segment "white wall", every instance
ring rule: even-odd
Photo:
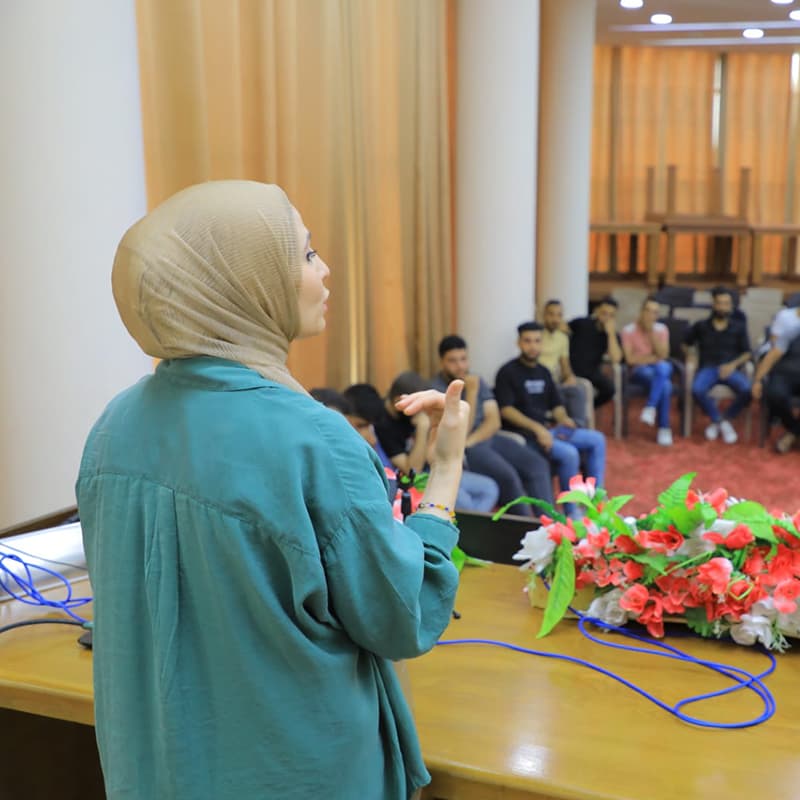
[[[480,374],[492,384],[500,363],[516,355],[516,325],[534,317],[537,121],[539,40],[539,0],[459,0],[457,8],[458,96],[457,101],[456,246],[458,285],[458,328],[469,344],[472,371]]]
[[[110,290],[110,272],[116,245],[126,228],[146,212],[134,0],[19,0],[3,3],[0,12],[0,312],[0,529],[74,504],[74,484],[83,443],[91,425],[112,396],[150,370],[152,364],[127,335],[117,315]]]

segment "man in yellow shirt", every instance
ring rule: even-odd
[[[579,427],[587,427],[586,409],[587,407],[584,387],[578,383],[570,365],[568,328],[563,319],[563,307],[560,301],[554,299],[547,302],[543,310],[542,350],[537,361],[549,370],[562,395],[568,414]]]

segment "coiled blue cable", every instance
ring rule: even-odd
[[[638,635],[628,630],[608,623],[570,608],[579,617],[578,626],[582,634],[591,641],[607,647],[681,661],[706,668],[734,681],[733,685],[720,690],[687,697],[671,706],[632,682],[609,670],[577,657],[537,650],[490,639],[459,639],[438,641],[438,645],[474,644],[495,646],[526,654],[566,661],[588,668],[615,680],[684,722],[697,726],[720,729],[737,729],[755,726],[769,720],[776,712],[776,703],[772,692],[764,685],[763,680],[775,671],[777,661],[771,652],[761,649],[762,653],[768,657],[770,665],[763,671],[755,675],[742,668],[698,658],[664,642]],[[682,712],[683,707],[702,701],[725,695],[744,688],[755,693],[763,703],[764,709],[760,716],[740,722],[726,723],[708,721]],[[602,640],[586,629],[589,624],[605,630],[619,633],[625,637],[656,647],[640,647]]]
[[[9,596],[23,603],[51,608],[64,612],[79,623],[85,625],[89,622],[71,610],[77,608],[92,601],[92,597],[73,597],[72,587],[70,581],[59,573],[39,565],[28,563],[20,557],[14,554],[0,553],[0,589],[4,590]],[[55,578],[63,584],[66,590],[66,597],[61,600],[48,599],[38,591],[35,585],[33,570],[43,573]],[[24,575],[19,575],[6,565],[7,560],[22,566]]]

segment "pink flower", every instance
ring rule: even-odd
[[[663,638],[664,633],[663,620],[663,604],[661,598],[654,593],[649,596],[650,601],[640,614],[637,620],[640,624],[645,624],[650,635],[656,638]]]
[[[729,559],[721,557],[716,557],[698,567],[697,571],[700,582],[710,586],[713,593],[718,594],[725,594],[733,567]]]
[[[601,550],[609,544],[610,538],[609,532],[606,528],[602,528],[596,533],[588,532],[587,537],[592,546]]]
[[[729,549],[739,549],[743,548],[754,541],[754,536],[748,527],[743,524],[739,524],[726,536],[722,536],[719,532],[708,531],[701,537],[718,545],[722,545]]]
[[[620,599],[619,603],[620,607],[634,614],[641,614],[650,596],[647,588],[640,584],[635,584],[627,589]]]
[[[588,538],[584,538],[577,542],[574,549],[574,553],[581,558],[588,559],[595,559],[599,554],[598,549],[590,542]]]
[[[793,614],[797,609],[797,598],[800,597],[800,581],[794,580],[787,580],[777,585],[772,595],[775,607],[779,613],[786,614]]]
[[[613,541],[612,546],[609,550],[616,550],[628,554],[634,554],[639,553],[641,549],[632,537],[628,535],[623,534],[617,536]]]
[[[648,531],[644,530],[637,533],[635,538],[644,548],[659,553],[671,555],[684,543],[684,537],[671,525],[668,531],[660,531],[656,530]]]
[[[687,494],[686,505],[690,511],[699,503],[704,502],[712,506],[720,516],[725,511],[728,495],[726,490],[719,488],[710,493],[706,494],[690,489]]]
[[[644,575],[644,569],[643,565],[634,561],[625,561],[623,568],[623,572],[627,581],[632,583],[639,580]]]
[[[561,544],[562,538],[567,538],[570,542],[575,543],[576,541],[576,535],[571,525],[571,520],[570,519],[566,525],[559,522],[554,522],[548,526],[548,537],[557,544]]]
[[[576,475],[569,479],[569,490],[582,492],[590,498],[594,497],[596,490],[596,479],[593,477],[588,477],[585,481],[581,475]]]

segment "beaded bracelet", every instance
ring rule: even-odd
[[[417,511],[421,511],[427,508],[440,510],[445,512],[449,515],[451,522],[455,523],[456,515],[454,510],[446,506],[441,504],[422,501],[417,505]]]

